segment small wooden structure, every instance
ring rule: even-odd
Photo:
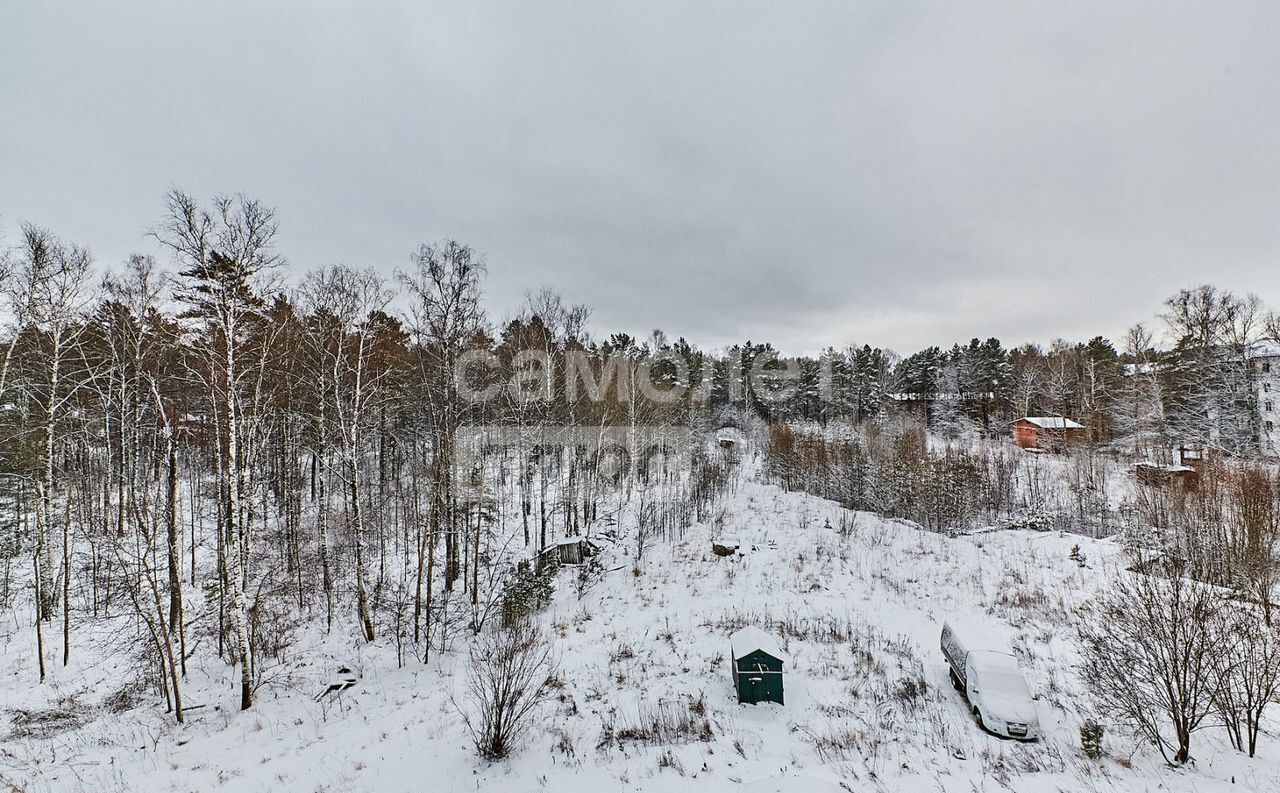
[[[712,540],[712,551],[718,556],[731,556],[735,554],[741,546],[740,542],[737,538],[724,537]]]
[[[780,649],[774,637],[753,626],[747,626],[730,635],[731,651],[731,670],[739,703],[750,704],[769,702],[784,703],[783,666],[789,659]]]
[[[337,671],[336,675],[327,682],[325,688],[313,698],[318,702],[331,695],[338,695],[355,685],[360,678],[353,670],[346,666],[341,666]]]
[[[1140,484],[1157,487],[1162,487],[1172,482],[1179,482],[1186,487],[1195,488],[1199,482],[1199,470],[1193,466],[1183,465],[1162,465],[1149,461],[1142,461],[1135,464],[1135,470],[1137,479]]]
[[[1151,456],[1135,464],[1136,479],[1140,484],[1156,487],[1162,487],[1171,483],[1177,483],[1192,490],[1198,487],[1202,468],[1211,456],[1210,452],[1200,445],[1183,443],[1177,446],[1150,449]]]
[[[1068,445],[1084,438],[1084,426],[1070,419],[1062,417],[1024,417],[1012,422],[1012,437],[1015,444],[1021,448],[1051,451],[1061,451]]]
[[[595,555],[597,548],[594,543],[581,537],[571,537],[560,540],[549,546],[544,550],[543,554],[556,559],[559,564],[566,565],[575,565],[582,564],[585,559]]]
[[[1206,449],[1203,446],[1182,444],[1172,450],[1173,459],[1174,465],[1186,467],[1194,467],[1204,463],[1207,457]]]
[[[729,456],[743,448],[745,437],[743,433],[739,428],[732,426],[725,426],[716,431],[714,435],[714,439],[717,446],[723,455]]]

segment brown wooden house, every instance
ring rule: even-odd
[[[1012,437],[1015,444],[1022,448],[1049,451],[1060,451],[1067,446],[1083,439],[1085,430],[1084,426],[1070,419],[1062,417],[1025,417],[1012,422]]]

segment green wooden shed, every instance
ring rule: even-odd
[[[764,702],[784,703],[783,666],[789,659],[780,649],[774,637],[753,626],[746,626],[730,636],[733,683],[740,703],[753,704]]]

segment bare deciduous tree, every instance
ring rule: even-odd
[[[459,711],[479,753],[484,757],[496,759],[508,756],[514,748],[514,742],[529,725],[529,720],[539,706],[549,698],[551,681],[557,669],[550,641],[529,620],[517,620],[485,631],[476,637],[470,651],[466,693],[469,707],[459,707]]]
[[[411,300],[408,327],[417,344],[423,397],[421,409],[430,428],[433,455],[431,497],[428,510],[428,534],[425,578],[427,586],[425,611],[429,620],[431,612],[436,539],[442,536],[445,542],[444,587],[448,593],[461,575],[460,522],[457,507],[457,477],[453,452],[463,407],[455,377],[457,364],[464,350],[484,329],[484,313],[480,302],[485,263],[470,247],[452,240],[435,245],[421,245],[413,258],[413,270],[397,273]],[[422,609],[415,598],[415,625],[421,617]]]
[[[1264,712],[1280,693],[1280,636],[1275,627],[1265,622],[1258,609],[1249,605],[1231,604],[1223,607],[1215,626],[1219,649],[1212,657],[1216,682],[1213,692],[1214,705],[1234,747],[1254,757]]]
[[[1182,566],[1173,562],[1154,562],[1144,565],[1146,572],[1121,575],[1088,613],[1079,628],[1082,662],[1081,672],[1102,711],[1154,744],[1168,763],[1179,766],[1189,760],[1191,736],[1213,711],[1213,697],[1217,681],[1214,668],[1221,649],[1214,626],[1222,598],[1220,591],[1186,577]]]
[[[332,426],[321,428],[321,432],[332,432],[337,435],[354,549],[358,617],[366,640],[373,641],[375,632],[368,601],[364,549],[364,440],[372,401],[376,398],[378,383],[384,373],[372,365],[372,317],[385,309],[393,295],[373,271],[358,272],[347,267],[335,266],[309,275],[302,288],[303,305],[313,316],[314,333],[310,336],[322,365],[317,377],[323,385],[321,397]]]

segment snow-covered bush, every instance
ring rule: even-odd
[[[1104,733],[1104,727],[1093,719],[1087,719],[1079,728],[1082,752],[1087,758],[1095,760],[1101,758],[1103,754],[1102,744]]]

